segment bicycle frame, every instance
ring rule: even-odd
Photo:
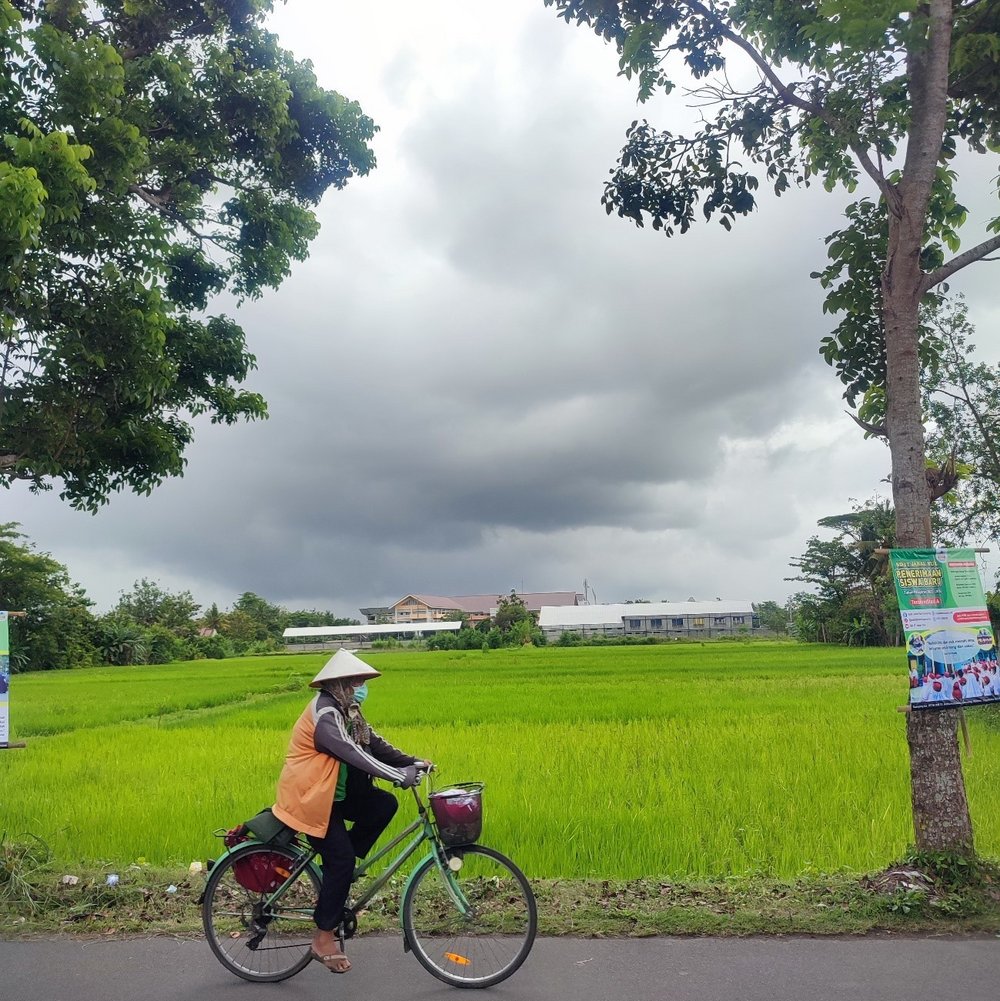
[[[364,908],[399,870],[424,842],[429,842],[431,849],[421,862],[433,857],[442,874],[446,889],[463,916],[469,913],[470,906],[455,878],[427,812],[426,806],[419,796],[416,787],[412,789],[419,816],[391,841],[377,852],[356,866],[354,880],[361,878],[375,865],[410,838],[401,851],[388,865],[384,872],[356,899],[349,899],[348,906],[356,912]],[[290,871],[278,870],[285,878],[284,882],[262,902],[266,908],[273,908],[285,893],[309,865],[315,866],[316,851],[298,841],[302,852]],[[312,910],[290,909],[284,915],[300,913],[311,918]],[[407,887],[419,867],[416,866],[410,876]]]

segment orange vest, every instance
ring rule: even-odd
[[[284,766],[278,781],[276,801],[271,810],[281,821],[298,831],[316,837],[324,837],[327,831],[337,785],[340,761],[316,749],[313,736],[320,715],[317,710],[318,695],[306,707],[293,728]],[[323,712],[337,710],[330,708]]]

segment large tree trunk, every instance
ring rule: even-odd
[[[971,856],[974,851],[973,833],[962,773],[957,735],[957,709],[912,711],[907,718],[907,738],[910,752],[911,798],[917,851],[925,852],[955,852]]]
[[[890,255],[883,286],[887,373],[887,425],[892,461],[892,484],[896,518],[896,545],[903,548],[924,548],[932,546],[930,519],[930,495],[926,479],[918,355],[919,243],[909,239],[905,217],[890,223]],[[907,736],[910,754],[911,798],[917,851],[947,851],[972,854],[973,833],[964,784],[957,736],[958,710],[925,710],[908,713]]]
[[[926,479],[917,346],[917,299],[888,280],[883,291],[886,323],[887,393],[887,422],[892,460],[892,484],[897,523],[896,545],[903,548],[926,548],[932,546],[930,519],[930,495]],[[973,833],[964,784],[957,735],[958,711],[925,709],[907,714],[907,738],[910,752],[911,798],[917,851],[949,851],[971,854],[973,850]],[[906,284],[903,273],[896,276]]]
[[[892,462],[892,483],[896,520],[896,545],[902,548],[931,547],[930,493],[926,476],[918,349],[919,307],[923,292],[920,254],[934,174],[939,160],[946,117],[946,93],[952,12],[949,0],[929,0],[919,13],[927,30],[923,41],[915,44],[908,57],[911,127],[903,177],[889,205],[888,254],[882,284],[887,374],[886,422]],[[917,850],[973,853],[973,836],[957,740],[958,711],[952,709],[911,711],[906,720],[911,763],[911,795]]]

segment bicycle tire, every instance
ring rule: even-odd
[[[508,858],[495,850],[477,844],[445,850],[448,859],[460,858],[463,866],[452,874],[473,910],[464,917],[446,887],[443,875],[434,858],[427,858],[416,870],[406,889],[402,905],[404,935],[412,952],[426,970],[447,984],[461,988],[486,988],[505,980],[521,966],[531,950],[537,930],[537,908],[533,892],[523,872]]]
[[[308,866],[281,898],[274,914],[262,914],[263,902],[268,894],[246,888],[240,881],[235,867],[239,862],[247,863],[256,855],[283,856],[287,861],[285,868],[290,871],[300,855],[291,849],[253,843],[239,848],[222,859],[214,866],[207,882],[202,907],[203,924],[208,943],[219,962],[235,975],[252,982],[278,982],[293,976],[305,968],[311,960],[312,914],[319,891],[319,879],[312,866]],[[259,936],[257,944],[249,944]]]

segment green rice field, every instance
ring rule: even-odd
[[[477,779],[486,781],[484,842],[513,856],[532,877],[719,877],[758,874],[785,878],[838,870],[867,871],[901,857],[912,842],[904,716],[894,710],[906,700],[906,670],[900,652],[753,642],[446,652],[382,652],[363,655],[385,675],[372,683],[365,713],[376,730],[399,747],[439,763],[440,783]],[[15,676],[11,694],[11,740],[27,740],[27,749],[0,751],[0,835],[34,834],[47,841],[60,864],[187,864],[219,852],[212,830],[232,826],[271,803],[290,729],[311,694],[306,685],[328,655],[267,657]],[[992,707],[968,710],[974,755],[964,762],[978,848],[984,856],[1000,856],[1000,720]],[[413,813],[410,793],[400,791],[399,827]]]

